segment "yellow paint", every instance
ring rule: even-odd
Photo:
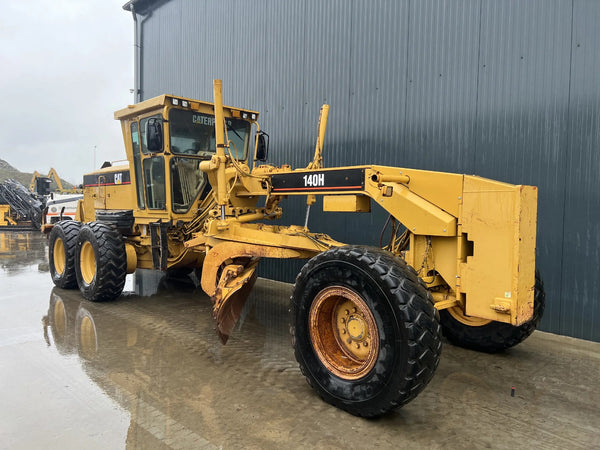
[[[457,228],[456,216],[447,211],[458,211],[459,198],[462,191],[462,175],[448,174],[437,172],[413,171],[391,167],[379,166],[352,166],[325,169],[321,170],[325,172],[342,169],[365,169],[365,188],[351,193],[366,195],[397,218],[402,218],[403,224],[413,232],[422,235],[447,236],[455,236]],[[240,198],[266,195],[267,191],[260,185],[260,176],[267,178],[275,173],[289,173],[308,174],[313,172],[305,169],[293,170],[288,166],[277,168],[269,166],[261,166],[253,171],[251,175],[258,177],[241,183],[240,188],[235,196]],[[379,176],[386,173],[393,174],[405,171],[414,173],[408,186],[395,182],[381,183],[376,181]],[[322,190],[310,194],[325,195],[340,194],[335,191]],[[288,192],[284,195],[306,195],[306,192]],[[418,189],[413,189],[413,176]],[[429,178],[429,183],[425,184],[426,173]]]
[[[65,248],[62,239],[58,238],[55,241],[53,251],[53,257],[55,270],[58,275],[62,275],[65,269],[66,263],[65,252]]]
[[[438,292],[435,292],[431,294],[435,303],[435,307],[438,311],[441,310],[455,307],[460,306],[460,302],[453,296],[448,296]]]
[[[134,273],[136,269],[138,260],[134,245],[133,247],[130,243],[126,243],[125,246],[127,265],[127,270],[126,268],[127,274]]]
[[[0,227],[5,226],[13,226],[17,224],[11,217],[11,209],[9,205],[0,205]]]
[[[460,293],[466,293],[465,314],[472,316],[520,325],[532,317],[535,276],[535,251],[537,192],[536,187],[526,186],[517,186],[465,175],[461,223],[463,231],[473,243],[473,254],[459,264],[459,275],[461,279]],[[503,299],[503,303],[509,307],[508,313],[499,311],[497,299]]]
[[[90,285],[93,281],[96,275],[96,262],[94,250],[91,243],[89,241],[85,241],[81,246],[80,265],[80,269],[83,280],[86,284]]]
[[[461,306],[455,306],[447,309],[448,311],[456,320],[465,325],[473,327],[477,327],[486,325],[492,322],[491,320],[475,316],[470,316],[465,314]]]
[[[318,135],[313,160],[307,167],[307,169],[315,170],[323,167],[322,160],[322,155],[327,124],[329,111],[329,105],[325,104],[321,107],[319,118],[318,127]]]
[[[222,207],[226,206],[228,202],[227,195],[227,190],[225,172],[226,164],[227,160],[224,147],[228,147],[224,138],[224,118],[222,98],[222,89],[221,80],[215,80],[214,86],[215,112],[215,127],[216,149],[216,155],[212,157],[217,173],[217,185],[216,189],[217,195],[217,204]]]
[[[370,198],[363,195],[325,195],[323,198],[323,211],[330,212],[370,212],[371,210]]]

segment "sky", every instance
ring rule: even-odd
[[[47,173],[53,166],[62,178],[74,184],[81,184],[83,174],[100,167],[103,162],[125,159],[120,123],[113,118],[113,112],[133,103],[133,22],[132,14],[122,9],[125,0],[3,0],[0,18],[0,90],[3,106],[0,110],[0,157],[21,171]]]

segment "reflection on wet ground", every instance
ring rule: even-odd
[[[144,298],[133,294],[118,302],[109,304],[95,304],[82,301],[77,292],[54,289],[51,294],[48,313],[44,321],[48,338],[63,355],[77,354],[87,375],[133,416],[126,441],[135,446],[157,445],[162,441],[175,448],[211,443],[230,446],[242,446],[247,441],[263,447],[273,440],[284,411],[300,402],[306,403],[306,389],[291,353],[285,323],[277,323],[277,316],[285,313],[285,305],[275,308],[257,300],[269,294],[268,289],[258,289],[242,317],[238,338],[223,347],[214,332],[210,301],[200,293],[192,281],[156,279],[155,272],[137,272],[135,285],[147,287],[149,280],[156,280],[157,294]]]
[[[16,272],[25,267],[31,264],[38,263],[40,271],[48,271],[47,256],[47,241],[41,238],[39,232],[4,232],[0,231],[0,267],[8,272]]]
[[[421,447],[432,448],[499,447],[588,448],[597,444],[600,419],[599,404],[600,345],[536,332],[527,342],[503,355],[483,355],[446,345],[438,371],[429,387],[404,409],[378,420],[364,420],[349,415],[321,401],[303,379],[292,354],[287,322],[290,285],[259,280],[227,345],[222,347],[213,326],[210,301],[202,292],[195,277],[169,278],[159,272],[139,271],[128,280],[127,291],[117,302],[93,303],[82,300],[78,292],[52,288],[49,274],[38,271],[43,260],[45,240],[33,235],[25,240],[32,250],[18,250],[19,244],[11,244],[12,266],[3,252],[0,279],[4,292],[0,307],[0,447],[15,448],[63,447],[76,448],[326,448]],[[510,395],[511,386],[516,388],[515,398]]]

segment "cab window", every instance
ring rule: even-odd
[[[156,119],[162,122],[162,117],[159,113],[158,115],[154,115],[149,117],[146,117],[140,120],[141,147],[142,153],[147,154],[152,153],[148,150],[147,146],[146,125],[149,119]]]
[[[143,160],[143,165],[146,196],[146,204],[149,209],[157,209],[164,210],[166,203],[165,172],[164,161],[164,157],[150,157]]]
[[[215,140],[214,116],[193,111],[178,109],[171,109],[169,116],[170,144],[172,153],[177,155],[196,156],[209,159],[215,152],[216,147]],[[228,137],[233,144],[230,148],[231,154],[238,159],[245,159],[247,154],[251,124],[245,120],[233,118],[225,118]]]
[[[196,198],[206,185],[207,182],[205,173],[199,169],[200,159],[188,157],[172,157],[171,162],[172,205],[173,213],[184,213],[188,211]]]
[[[133,154],[135,178],[136,183],[137,197],[138,206],[141,210],[145,208],[144,196],[144,187],[142,169],[141,164],[140,143],[140,139],[138,127],[138,123],[134,121],[131,125],[132,149]]]

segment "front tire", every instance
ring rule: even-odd
[[[64,289],[73,289],[77,287],[77,280],[75,270],[75,254],[79,232],[81,227],[81,223],[74,221],[61,221],[54,225],[49,236],[49,267],[53,282],[58,287]]]
[[[533,316],[531,320],[519,326],[514,326],[508,323],[492,321],[485,321],[465,316],[460,308],[456,307],[450,310],[441,310],[440,317],[444,335],[452,344],[472,350],[490,353],[495,353],[503,351],[520,343],[530,336],[537,327],[545,309],[545,293],[543,283],[537,271],[535,276],[534,307]]]
[[[112,300],[120,296],[125,283],[127,264],[125,247],[120,233],[109,225],[97,222],[92,222],[81,227],[77,243],[75,267],[77,280],[80,290],[84,298],[91,301],[101,301]]]
[[[308,382],[325,401],[352,414],[365,417],[375,417],[402,406],[414,398],[428,384],[438,366],[441,349],[441,331],[436,312],[426,290],[421,284],[416,274],[404,261],[381,249],[358,246],[347,246],[333,249],[316,256],[305,265],[297,278],[291,300],[291,328],[296,359]]]

